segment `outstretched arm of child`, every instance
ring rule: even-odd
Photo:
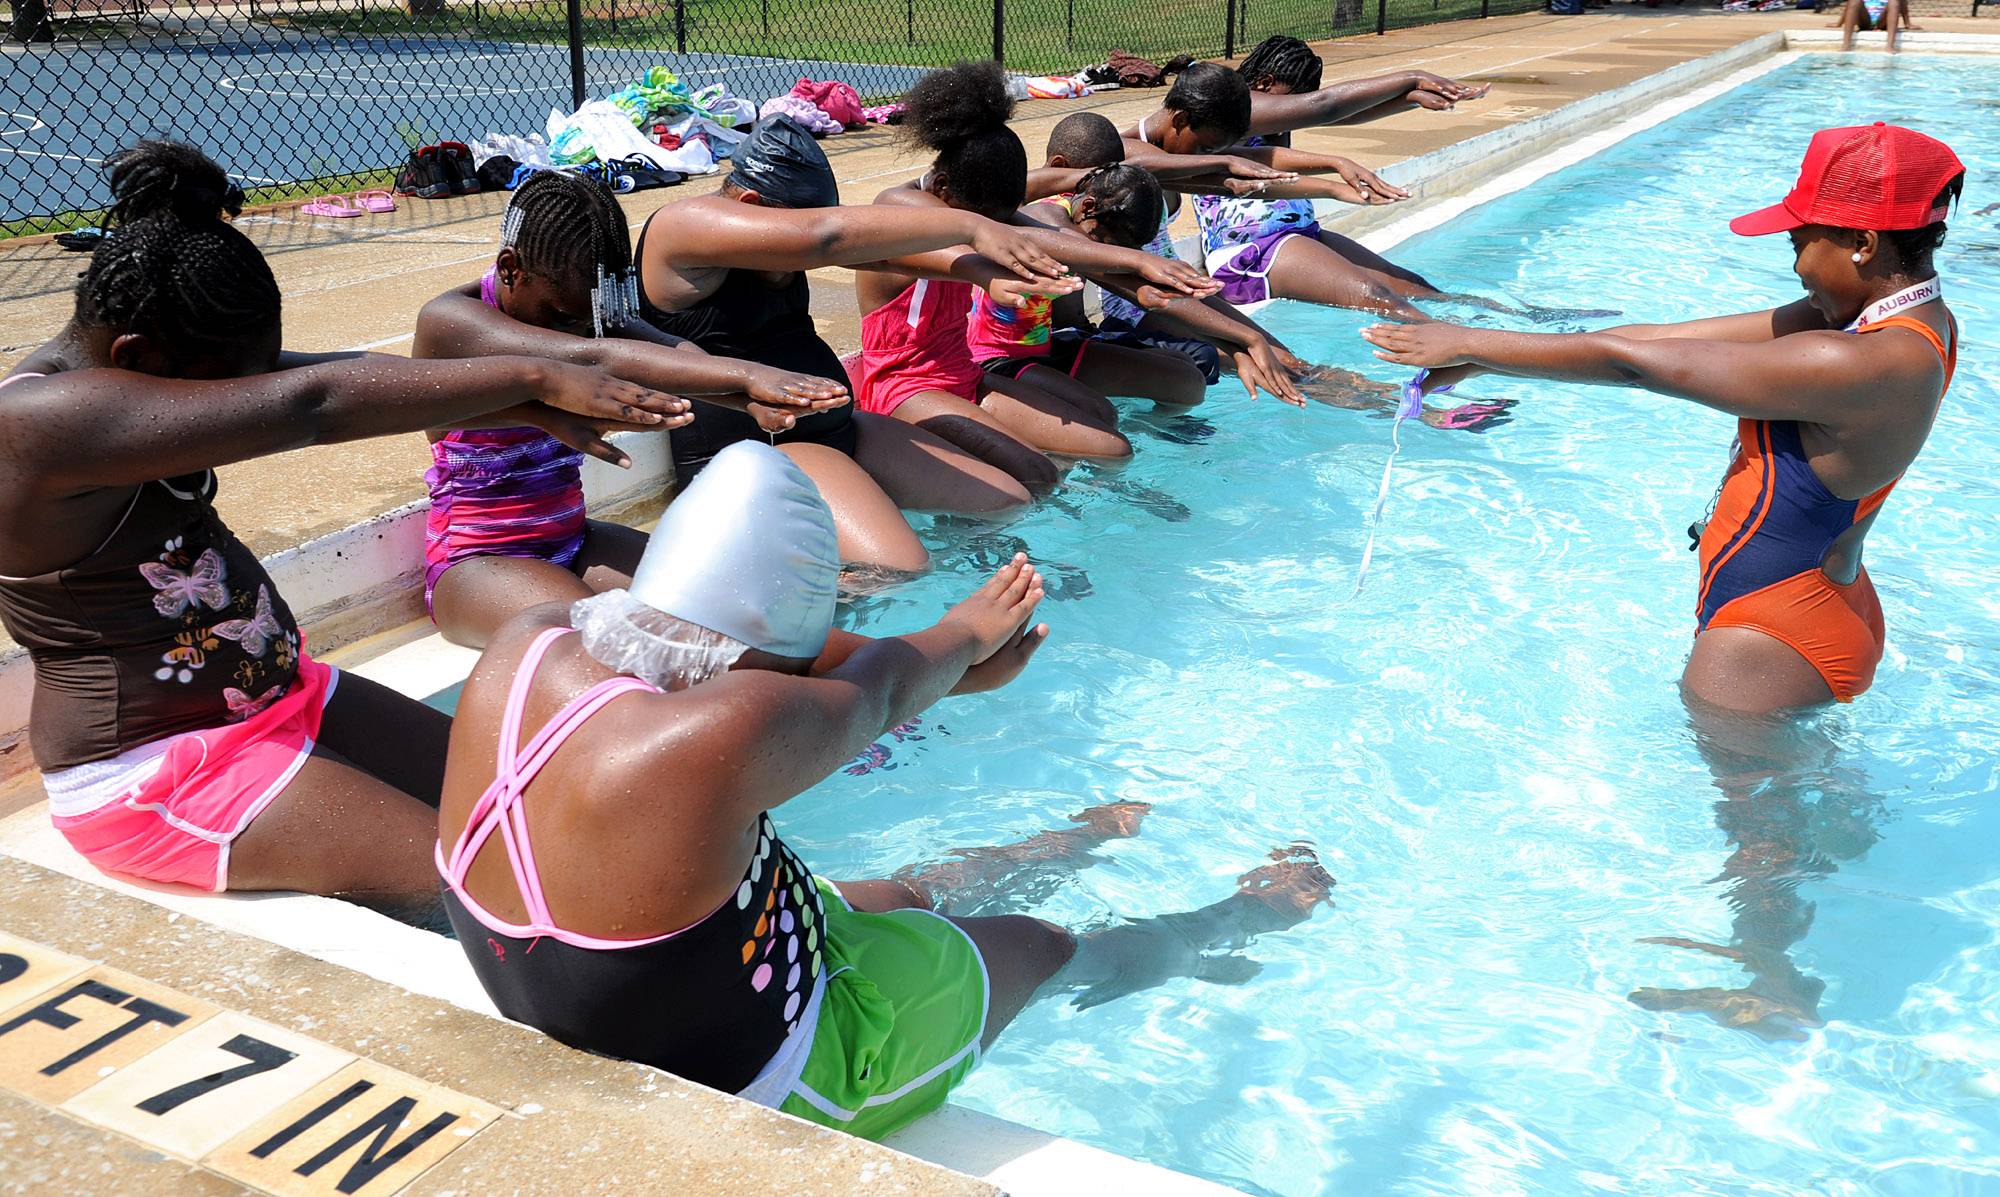
[[[700,235],[656,239],[667,268],[729,268],[786,271],[853,265],[966,244],[1024,278],[1061,273],[1060,265],[1017,229],[962,211],[948,208],[874,204],[795,210],[740,204],[721,204],[703,208]]]
[[[1210,154],[1177,154],[1169,152],[1139,138],[1123,138],[1124,162],[1148,170],[1165,184],[1175,180],[1196,176],[1210,175],[1278,181],[1296,177],[1292,172],[1267,166],[1263,163],[1233,152]]]
[[[175,380],[114,369],[73,370],[16,389],[0,412],[0,466],[28,493],[48,495],[95,487],[127,486],[302,447],[450,426],[523,404],[541,404],[608,426],[655,427],[686,411],[686,401],[597,371],[529,357],[501,357],[445,362],[372,355],[362,358],[221,381]],[[601,441],[593,447],[613,460],[623,455]]]
[[[915,716],[964,683],[969,673],[997,656],[1031,654],[1047,633],[1033,618],[1043,594],[1042,578],[1020,554],[932,627],[909,635],[870,640],[854,645],[837,665],[802,678],[765,670],[737,670],[714,680],[712,706],[729,714],[687,734],[673,728],[679,750],[732,761],[725,782],[733,800],[752,812],[774,808],[819,782],[888,730]],[[745,744],[772,746],[765,751],[744,751]],[[692,742],[710,736],[717,737],[713,746]]]
[[[1372,171],[1343,156],[1313,153],[1285,147],[1235,147],[1228,152],[1276,169],[1301,175],[1334,175],[1357,193],[1377,193],[1389,199],[1368,202],[1386,202],[1408,198],[1410,194],[1406,189],[1388,183]],[[1279,182],[1272,185],[1264,194],[1274,197],[1286,196],[1285,187],[1298,185]],[[1332,198],[1345,198],[1337,193]]]
[[[770,414],[779,432],[790,424],[773,413],[758,413],[754,407],[777,409],[794,418],[847,403],[847,388],[839,382],[732,358],[712,356],[641,321],[612,338],[585,337],[523,323],[486,304],[468,289],[454,289],[432,300],[419,313],[414,355],[421,358],[477,358],[516,353],[597,369],[645,387],[698,397],[703,401],[758,415]]]
[[[1221,286],[1192,264],[1137,250],[1103,243],[1083,235],[1060,206],[1037,202],[1018,211],[1016,219],[1045,251],[1068,266],[1100,282],[1099,275],[1128,274],[1172,294],[1198,298],[1215,294]]]

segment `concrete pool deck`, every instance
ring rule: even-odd
[[[585,1057],[482,1014],[483,996],[437,965],[459,957],[456,948],[346,904],[288,894],[235,900],[148,891],[97,878],[50,830],[31,777],[1,787],[0,866],[0,1028],[89,979],[191,1017],[104,1064],[74,1093],[26,1077],[50,1062],[8,1050],[0,1032],[0,1091],[0,1111],[0,1131],[24,1189],[238,1192],[247,1184],[282,1193],[367,1172],[370,1157],[449,1114],[445,1132],[464,1140],[446,1156],[440,1139],[408,1157],[430,1168],[419,1175],[386,1169],[357,1191],[486,1191],[498,1187],[537,1191],[652,1187],[670,1191],[922,1192],[1065,1191],[1216,1192],[1216,1187],[1146,1168],[1124,1173],[1116,1158],[957,1110],[922,1124],[898,1145],[988,1178],[985,1184],[883,1150],[801,1126],[651,1070]],[[223,1030],[283,1045],[326,1071],[287,1074],[285,1095],[256,1106],[252,1121],[210,1128],[205,1139],[133,1132],[135,1103],[229,1061],[206,1036]],[[1507,168],[1497,158],[1530,167],[1544,137],[1563,139],[1621,120],[1648,98],[1618,89],[1695,60],[1687,55],[1567,100],[1566,130],[1535,123],[1555,106],[1439,141],[1424,152],[1428,179],[1463,171],[1464,191]],[[403,630],[332,653],[333,659],[413,694],[429,694],[468,665],[470,655]],[[380,1100],[339,1123],[330,1114],[269,1154],[289,1170],[246,1171],[245,1158],[317,1109],[357,1076],[370,1080]],[[1742,51],[1694,65],[1719,87],[1777,48],[1744,36],[1713,48]],[[317,1168],[298,1171],[405,1096],[412,1103],[373,1148],[357,1140]],[[739,1131],[773,1171],[744,1172],[713,1146]],[[593,502],[649,507],[643,486],[607,493],[608,477],[594,482]],[[1499,130],[1509,134],[1450,155],[1450,146]],[[63,1009],[74,1012],[103,1000],[86,991]],[[1389,158],[1328,142],[1383,166]],[[433,288],[409,288],[408,311]],[[347,568],[365,573],[373,562],[347,557]],[[76,1047],[46,1036],[36,1046]],[[1338,134],[1379,136],[1379,127]],[[353,519],[380,513],[357,506]]]

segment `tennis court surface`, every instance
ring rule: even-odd
[[[354,173],[397,165],[411,145],[446,138],[474,141],[489,131],[522,134],[544,130],[551,108],[571,108],[570,60],[566,46],[442,38],[394,38],[294,33],[241,21],[219,30],[211,23],[199,32],[163,31],[147,40],[6,47],[0,56],[0,220],[90,209],[105,201],[100,165],[114,150],[146,136],[172,136],[193,142],[216,157],[246,188]],[[586,49],[587,91],[595,97],[615,91],[654,65],[665,65],[695,88],[719,81],[756,103],[785,90],[800,77],[844,79],[865,95],[900,92],[923,70],[916,67],[626,49]]]

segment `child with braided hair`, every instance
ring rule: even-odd
[[[240,210],[243,198],[216,164],[188,145],[148,141],[111,158],[109,231],[81,279],[69,325],[0,380],[0,623],[30,653],[36,679],[29,735],[58,830],[102,871],[213,890],[288,890],[434,905],[438,883],[431,856],[450,720],[430,707],[310,659],[291,610],[256,556],[213,509],[217,467],[284,450],[443,426],[533,425],[601,458],[623,460],[602,438],[610,429],[665,426],[686,418],[686,402],[585,368],[518,356],[471,362],[418,362],[374,355],[301,355],[282,351],[280,288],[256,247],[221,217]]]
[[[1518,309],[1483,296],[1448,292],[1345,236],[1320,227],[1313,200],[1326,198],[1363,206],[1405,201],[1410,194],[1347,158],[1292,149],[1285,133],[1252,136],[1254,95],[1244,74],[1213,64],[1197,64],[1184,73],[1158,109],[1124,132],[1127,160],[1154,172],[1172,174],[1176,189],[1194,193],[1207,264],[1231,303],[1249,304],[1279,297],[1370,311],[1408,322],[1430,318],[1413,304],[1422,301],[1458,303],[1548,322],[1618,314],[1601,310],[1529,307]],[[1192,155],[1198,162],[1241,159],[1272,170],[1316,177],[1246,181],[1238,170],[1191,173],[1185,160]]]
[[[1434,111],[1449,110],[1459,102],[1480,99],[1490,91],[1491,83],[1475,86],[1419,70],[1400,71],[1322,86],[1323,62],[1318,53],[1297,37],[1274,35],[1259,43],[1236,69],[1251,89],[1251,135],[1269,138],[1303,128],[1372,120],[1415,107]]]
[[[600,368],[617,377],[751,415],[766,432],[787,432],[803,417],[847,404],[846,386],[829,379],[708,353],[651,325],[639,313],[627,221],[610,189],[581,174],[542,171],[515,192],[503,219],[500,249],[482,279],[448,291],[425,306],[418,318],[414,355],[430,359],[520,354]],[[578,452],[535,427],[431,431],[433,465],[425,477],[431,503],[427,532],[425,597],[433,618],[448,640],[477,648],[513,614],[544,602],[573,600],[627,584],[648,538],[636,529],[586,518]]]
[[[890,261],[856,281],[865,346],[856,379],[861,408],[913,423],[1008,471],[1026,487],[1046,489],[1056,477],[1045,456],[1120,460],[1131,453],[1107,394],[1131,395],[1178,406],[1198,403],[1206,381],[1181,358],[1141,348],[1104,347],[1104,352],[1051,340],[1051,302],[1081,285],[1073,278],[1021,286],[996,264],[965,246]],[[1023,228],[1056,261],[1096,277],[1114,273],[1162,294],[1205,294],[1215,287],[1190,266],[1060,232],[1022,213],[1029,181],[1025,149],[1006,123],[1014,105],[996,63],[960,63],[923,76],[906,97],[905,136],[934,155],[922,177],[888,189],[875,202],[911,211],[962,211]]]
[[[847,374],[838,354],[818,335],[811,313],[809,272],[834,265],[862,271],[902,255],[966,245],[1026,282],[1046,282],[1064,270],[1024,233],[969,212],[842,204],[833,169],[807,129],[781,115],[760,122],[732,156],[732,171],[715,194],[665,205],[647,220],[636,249],[642,312],[652,326],[686,337],[709,351],[844,381]],[[676,473],[689,480],[725,446],[755,438],[775,444],[807,472],[833,509],[844,559],[904,572],[925,569],[929,556],[898,508],[995,517],[1019,511],[1030,496],[1012,476],[923,429],[863,410],[838,409],[802,418],[789,433],[765,432],[750,416],[707,406],[672,439]]]

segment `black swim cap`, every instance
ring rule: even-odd
[[[754,131],[734,150],[731,181],[741,188],[757,192],[762,198],[787,208],[810,208],[838,206],[839,196],[836,181],[828,160],[808,130],[789,117],[779,115],[758,122]]]

